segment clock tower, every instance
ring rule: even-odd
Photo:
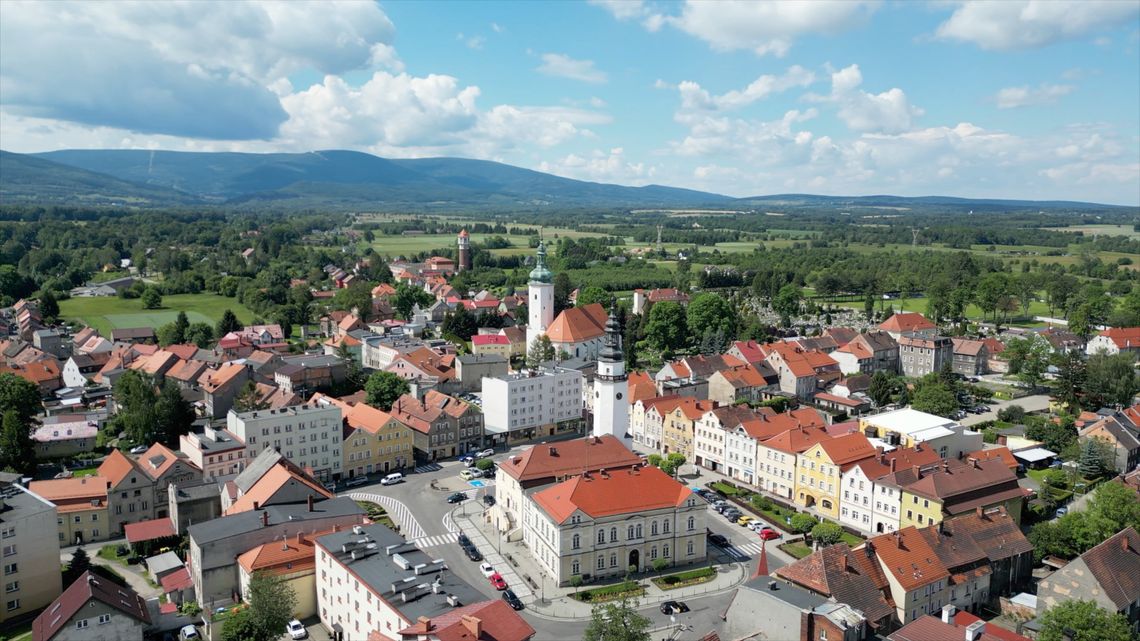
[[[605,327],[605,334],[597,363],[597,374],[594,381],[594,394],[593,405],[594,411],[592,435],[597,436],[612,435],[624,441],[627,435],[629,418],[628,391],[628,378],[625,371],[622,343],[621,328],[615,313],[615,304],[611,304],[611,309]]]

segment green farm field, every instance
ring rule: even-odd
[[[1131,225],[1091,224],[1093,225],[1074,226],[1061,228],[1057,228],[1057,231],[1070,232],[1081,232],[1088,236],[1098,235],[1125,236],[1132,238],[1140,238],[1140,231],[1138,231]]]
[[[73,298],[60,302],[60,316],[66,319],[80,322],[96,329],[104,336],[109,336],[112,329],[131,327],[158,327],[175,320],[179,311],[185,311],[190,322],[205,322],[213,325],[220,319],[225,309],[231,309],[242,323],[250,323],[254,314],[235,299],[213,294],[182,294],[163,297],[162,309],[144,310],[140,299],[123,299],[116,297]]]

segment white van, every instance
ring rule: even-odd
[[[386,486],[389,485],[393,485],[404,481],[404,475],[399,472],[395,472],[387,475],[381,480],[381,484]]]

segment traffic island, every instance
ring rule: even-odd
[[[618,584],[583,590],[579,590],[568,595],[572,598],[584,603],[595,604],[627,598],[637,598],[646,594],[645,588],[639,583],[635,581],[626,581]]]
[[[705,567],[696,569],[667,575],[651,579],[654,585],[663,590],[668,590],[682,588],[709,582],[716,578],[717,574],[716,568],[712,567]]]

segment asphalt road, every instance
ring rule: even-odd
[[[452,460],[439,463],[438,469],[407,474],[405,482],[391,486],[383,486],[378,483],[342,490],[341,494],[371,494],[385,497],[386,508],[398,523],[402,515],[411,514],[418,526],[401,525],[405,535],[411,534],[429,554],[446,560],[451,571],[483,592],[488,599],[501,598],[478,570],[478,564],[467,559],[457,544],[448,517],[454,505],[446,503],[446,497],[453,491],[432,489],[432,481],[446,481],[453,486],[459,483],[458,474],[464,467],[461,463]],[[696,640],[719,625],[721,615],[729,603],[730,594],[720,594],[686,600],[691,612],[677,616],[675,621],[660,612],[657,605],[642,608],[641,612],[652,621],[653,639]],[[747,563],[750,574],[758,561],[759,539],[755,533],[727,521],[710,510],[707,522],[710,529],[727,537],[732,544],[728,550],[717,550],[719,560],[726,563],[736,561]],[[550,619],[524,609],[520,613],[536,630],[536,641],[568,641],[580,639],[589,621],[583,620]],[[772,554],[770,547],[768,557],[769,569],[774,570],[784,564]],[[482,503],[475,498],[466,502],[465,510],[483,509]],[[498,463],[512,452],[498,451],[493,458]],[[493,484],[486,492],[493,494]]]

